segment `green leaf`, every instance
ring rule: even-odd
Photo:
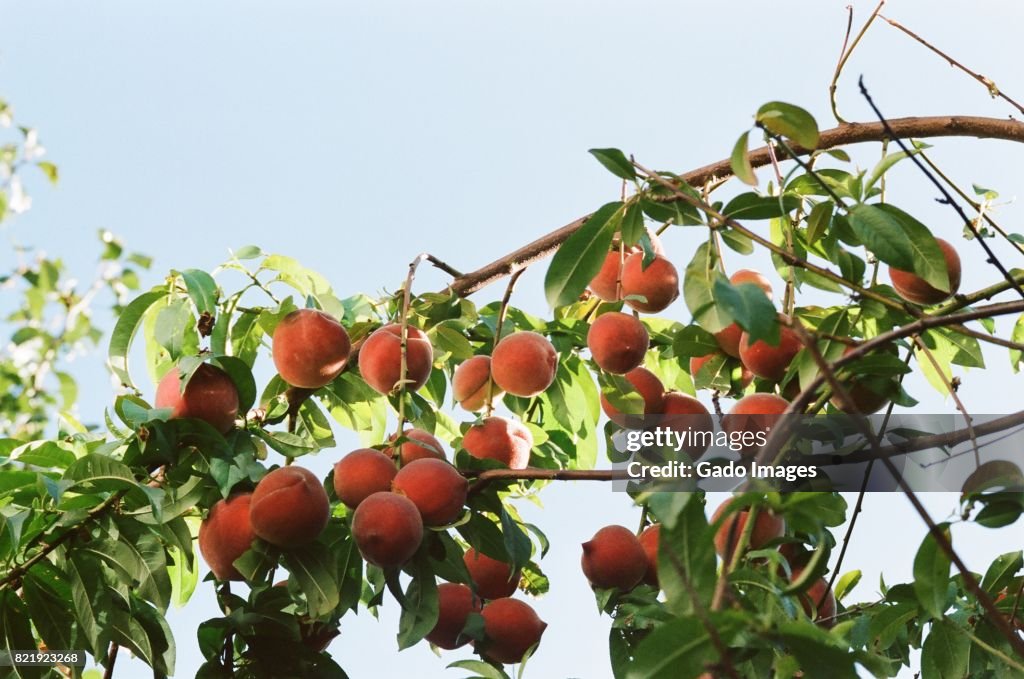
[[[1018,343],[1024,343],[1024,315],[1022,315],[1015,324],[1010,337],[1011,341]],[[1010,363],[1014,373],[1019,372],[1022,359],[1024,359],[1024,352],[1012,348],[1009,352]]]
[[[510,679],[508,675],[500,668],[483,661],[477,660],[461,660],[449,664],[445,669],[463,669],[477,673],[479,679]]]
[[[210,274],[204,271],[196,269],[186,269],[182,274],[188,293],[199,313],[215,314],[218,293],[216,283]]]
[[[909,269],[937,289],[949,292],[949,273],[943,252],[929,229],[910,215],[891,204],[879,204],[877,207],[893,216],[904,230],[912,249],[912,268]]]
[[[257,394],[257,388],[255,380],[249,367],[242,359],[231,356],[218,356],[209,360],[209,363],[219,368],[228,374],[238,391],[239,397],[239,412],[245,413],[254,405]]]
[[[433,629],[438,619],[438,597],[436,579],[425,550],[421,550],[409,566],[413,577],[405,592],[403,608],[399,623],[398,642],[399,650],[403,650],[416,644]]]
[[[713,334],[698,326],[692,325],[682,328],[674,334],[672,348],[676,356],[683,357],[701,357],[719,351],[719,346]]]
[[[764,104],[758,111],[755,120],[772,133],[789,138],[810,151],[817,147],[819,140],[819,132],[817,124],[813,116],[802,108],[782,102],[775,101]]]
[[[289,432],[273,431],[268,431],[261,429],[256,429],[252,431],[272,448],[286,457],[298,457],[319,450],[319,446],[314,442],[304,437]]]
[[[903,151],[899,151],[885,156],[879,161],[865,180],[864,187],[865,192],[871,189],[891,167],[900,161],[930,147],[929,145],[919,142],[914,142],[917,148],[913,149],[908,153]]]
[[[859,204],[849,209],[849,224],[857,236],[871,252],[875,254],[879,260],[896,268],[907,271],[913,271],[915,266],[915,249],[897,217],[879,205]]]
[[[527,534],[503,507],[500,514],[502,532],[505,548],[509,556],[509,561],[514,571],[527,565],[532,554],[532,545]]]
[[[53,185],[57,185],[59,181],[59,172],[58,168],[54,163],[47,161],[37,161],[37,166],[44,174]]]
[[[988,568],[980,586],[989,593],[996,593],[1004,587],[1008,586],[1014,577],[1024,566],[1024,552],[1018,551],[1004,554],[995,559]]]
[[[616,176],[623,179],[632,180],[636,178],[635,170],[632,164],[621,150],[614,148],[595,148],[588,151],[607,169]]]
[[[637,202],[631,202],[626,206],[620,230],[622,239],[625,246],[629,247],[637,244],[646,232],[644,223],[643,212],[640,206]]]
[[[915,557],[913,567],[914,578],[913,589],[922,608],[934,619],[941,619],[947,607],[951,563],[949,558],[932,535],[928,532]],[[949,525],[940,523],[939,529],[950,539]]]
[[[675,516],[674,524],[661,523],[658,555],[657,559],[659,582],[665,594],[667,608],[677,615],[693,615],[696,606],[709,607],[717,579],[715,554],[713,546],[713,532],[708,524],[702,503],[692,497]],[[682,493],[666,493],[666,495],[686,495]],[[699,604],[694,602],[694,597],[698,599]]]
[[[954,621],[948,619],[941,619],[934,622],[929,633],[922,646],[921,665],[921,679],[961,679],[968,676],[968,672],[971,641],[965,632],[960,630]]]
[[[706,664],[718,661],[718,654],[711,640],[708,627],[696,616],[675,619],[655,627],[637,647],[634,656],[634,662],[629,665],[624,679],[693,679],[703,673]],[[724,644],[728,645],[736,631],[740,629],[744,618],[731,613],[708,613],[711,624]]]
[[[847,594],[858,584],[862,576],[861,570],[853,570],[842,575],[837,582],[835,588],[834,593],[837,600],[841,600]]]
[[[743,133],[734,146],[730,158],[730,165],[734,175],[743,182],[752,186],[757,186],[758,182],[749,158],[748,151],[748,145],[749,131]]]
[[[322,544],[315,542],[307,546],[284,552],[284,564],[296,580],[308,603],[310,618],[323,618],[329,616],[339,604],[340,595],[332,556]]]
[[[155,290],[141,295],[128,304],[120,313],[117,321],[112,332],[108,352],[108,364],[123,386],[136,389],[129,372],[128,355],[132,341],[146,312],[152,306],[168,294],[166,290]]]
[[[717,306],[728,315],[743,329],[749,334],[751,343],[762,339],[774,347],[780,342],[779,324],[776,311],[771,301],[759,286],[749,283],[734,285],[722,276],[715,280],[713,290],[714,299]]]
[[[601,207],[575,232],[561,245],[553,257],[545,277],[545,292],[548,303],[552,308],[566,305],[575,301],[599,271],[610,248],[611,242],[621,220],[623,204],[619,202],[612,202]]]
[[[25,605],[14,590],[8,588],[0,592],[0,649],[9,653],[16,650],[31,650],[37,648],[30,625],[30,619]],[[20,665],[11,667],[11,674],[6,676],[21,677],[43,677],[43,668]]]
[[[831,222],[833,212],[835,205],[831,200],[826,200],[815,205],[811,210],[806,219],[806,242],[809,247],[820,239],[827,231]]]
[[[684,276],[683,287],[683,294],[688,308],[699,325],[709,332],[718,332],[730,324],[732,319],[717,308],[713,291],[715,281],[724,277],[718,266],[718,259],[708,242],[703,242],[697,249],[692,260],[687,266]]]
[[[728,202],[722,210],[723,214],[733,219],[740,220],[759,220],[776,218],[788,214],[800,206],[800,199],[796,194],[786,193],[779,196],[764,196],[751,192],[747,192],[738,195]]]
[[[23,581],[23,596],[34,625],[50,649],[72,649],[77,640],[71,631],[74,617],[70,586],[63,578],[61,573],[48,562],[44,561],[31,568]]]

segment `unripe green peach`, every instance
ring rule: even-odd
[[[272,355],[274,364],[282,379],[292,386],[311,389],[317,389],[326,385],[341,373],[349,359],[350,339],[344,327],[328,314],[314,309],[300,309],[287,314],[277,326],[272,336]]]
[[[397,568],[410,559],[418,549],[423,537],[423,524],[420,513],[415,504],[405,496],[391,492],[377,492],[365,499],[356,509],[352,517],[352,534],[355,542],[365,560],[382,568]]]
[[[395,323],[380,328],[372,333],[363,344],[359,352],[359,367],[361,375],[367,384],[380,393],[389,394],[400,386],[401,374],[401,324]],[[407,353],[406,390],[415,392],[425,384],[431,373],[433,360],[433,351],[429,340],[424,332],[410,325],[407,329]]]
[[[161,380],[156,391],[155,404],[156,408],[168,408],[172,410],[171,419],[194,418],[203,420],[222,433],[226,433],[234,428],[239,408],[239,396],[236,386],[226,372],[208,363],[201,363],[192,375],[182,394],[180,375],[177,367],[172,367]]]
[[[941,302],[957,292],[961,281],[961,261],[955,249],[948,241],[936,238],[937,242],[943,255],[948,273],[950,288],[948,292],[940,290],[932,286],[922,278],[913,273],[894,268],[890,268],[889,272],[891,281],[896,292],[905,300],[922,305],[931,305]]]
[[[527,468],[533,444],[533,438],[529,429],[520,422],[492,415],[469,428],[464,436],[462,445],[469,454],[480,459],[493,459],[503,463],[511,469],[522,469]]]
[[[472,640],[467,636],[460,636],[470,613],[481,612],[481,603],[466,585],[457,583],[443,583],[438,586],[438,619],[434,627],[425,637],[427,641],[445,650],[453,650],[467,644]]]
[[[635,534],[623,526],[611,525],[600,529],[591,540],[583,543],[582,570],[593,587],[605,589],[614,588],[623,591],[630,591],[643,579],[647,569],[647,562],[645,553]]]
[[[590,326],[587,337],[587,344],[593,359],[601,369],[611,373],[624,374],[641,365],[649,345],[649,334],[641,321],[633,316],[619,312],[611,312],[600,315]]]
[[[280,548],[288,549],[297,547],[313,542],[325,528],[330,516],[330,509],[327,494],[319,479],[309,470],[294,465],[279,468],[269,473],[258,483],[251,500],[250,517],[254,531],[258,537]]]
[[[210,569],[218,580],[243,580],[243,577],[234,566],[233,562],[244,554],[250,547],[255,537],[250,520],[250,509],[251,493],[241,493],[216,502],[200,526],[198,536],[199,550]]]
[[[426,526],[443,526],[451,523],[459,517],[465,504],[468,490],[468,481],[447,461],[431,458],[413,460],[399,470],[392,484],[393,492],[406,496],[416,505]]]
[[[491,386],[494,382],[490,379],[491,361],[490,356],[476,355],[457,366],[453,374],[452,381],[452,390],[454,399],[466,410],[472,412],[480,411],[485,407],[489,388],[492,392],[492,402],[497,402],[503,394],[503,390],[496,385]]]
[[[679,296],[679,279],[677,270],[668,259],[659,255],[646,267],[643,266],[643,253],[635,253],[626,258],[622,273],[622,293],[627,305],[638,311],[646,313],[657,313],[663,311]],[[632,296],[644,297],[644,299],[628,299]]]
[[[464,563],[475,586],[477,594],[485,599],[498,599],[511,596],[516,590],[521,577],[521,570],[513,571],[510,564],[490,557],[470,547],[464,555]]]
[[[361,448],[351,452],[336,463],[334,467],[333,483],[337,497],[349,508],[355,508],[366,498],[377,492],[390,490],[392,482],[398,471],[393,461],[386,455],[375,449]]]
[[[538,395],[547,389],[554,380],[557,368],[557,353],[551,343],[542,335],[529,331],[520,331],[502,338],[492,352],[491,365],[492,377],[496,384],[507,393],[522,397],[532,397]]]

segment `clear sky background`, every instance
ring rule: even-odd
[[[585,152],[590,147],[618,146],[649,167],[685,170],[723,158],[762,102],[778,99],[805,106],[830,127],[826,88],[842,43],[847,1],[795,0],[774,3],[635,1],[295,2],[0,2],[0,94],[14,104],[19,120],[36,126],[63,175],[57,191],[31,180],[35,208],[5,227],[4,238],[44,249],[87,278],[94,264],[97,228],[111,228],[130,248],[156,257],[150,286],[169,268],[214,268],[230,248],[252,243],[293,257],[326,274],[340,294],[396,289],[412,256],[427,250],[463,270],[475,268],[617,196],[619,184]],[[601,484],[558,484],[544,491],[545,510],[522,505],[525,517],[545,527],[554,544],[544,563],[553,591],[534,605],[550,626],[529,671],[535,677],[609,677],[606,640],[610,620],[600,617],[579,567],[579,544],[608,522],[634,526],[639,513]],[[840,108],[851,121],[871,119],[854,85],[861,73],[887,116],[957,114],[1008,116],[1013,110],[895,30],[879,23],[848,65],[840,90]],[[954,1],[890,1],[886,12],[995,81],[1012,96],[1024,97],[1019,35],[1024,6],[1003,0]],[[458,677],[446,662],[471,656],[467,649],[434,657],[425,644],[396,654],[397,606],[389,598],[379,621],[364,613],[347,617],[331,651],[352,677]],[[846,565],[866,574],[848,602],[875,598],[882,569],[889,583],[906,580],[924,528],[902,496],[869,497]],[[1013,199],[1024,180],[1024,150],[1009,143],[938,140],[932,156],[966,186],[975,181]],[[1005,352],[987,352],[991,371],[965,373],[961,396],[977,413],[1001,413],[1020,407],[1024,378],[1010,373]],[[919,176],[902,167],[888,184],[898,202],[947,239],[956,238],[961,227]],[[207,589],[168,615],[178,643],[178,676],[191,676],[201,661],[194,634],[199,621],[219,614]],[[1024,542],[1018,531],[956,527],[953,539],[975,570]],[[81,415],[95,422],[112,397],[100,353],[74,364],[82,382]],[[963,289],[975,289],[995,279],[972,243],[959,243],[966,260]],[[523,277],[514,303],[543,314],[542,264]],[[679,228],[665,236],[666,247],[681,268],[691,255],[697,235]],[[953,406],[918,379],[908,385],[930,412],[948,412]],[[342,432],[338,449],[302,462],[321,474],[357,441]],[[957,506],[953,495],[928,496],[933,515],[944,518]],[[1011,231],[1022,231],[1020,205],[1010,204],[997,216]],[[445,283],[439,272],[427,272],[417,284],[427,291]],[[142,665],[119,662],[118,676],[139,674]],[[770,271],[767,259],[753,256],[742,263]],[[681,301],[666,314],[687,322]],[[479,293],[478,304],[501,295],[498,288]],[[876,4],[857,1],[858,21]],[[875,147],[857,156],[870,167]],[[0,262],[7,269],[12,255],[4,248]]]

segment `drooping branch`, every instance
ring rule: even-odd
[[[897,138],[969,137],[1010,141],[1024,143],[1024,123],[1015,120],[968,116],[903,117],[887,121]],[[467,296],[527,265],[548,257],[588,219],[587,214],[478,269],[460,276],[454,280],[449,289],[461,296]],[[825,150],[852,144],[880,141],[888,137],[881,122],[867,123],[847,123],[822,132],[817,150]],[[724,159],[690,171],[679,176],[692,186],[699,186],[712,179],[722,179],[732,175],[730,159]],[[770,150],[766,146],[751,151],[748,156],[753,167],[765,166],[771,162]],[[792,150],[799,155],[807,155],[812,151],[797,145]]]

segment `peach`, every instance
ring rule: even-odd
[[[662,410],[664,401],[665,389],[659,378],[646,368],[637,367],[623,375],[642,397],[644,402],[644,414],[655,414]],[[611,404],[607,397],[602,394],[601,399],[601,406],[606,415],[614,421],[623,414]]]
[[[638,536],[638,540],[644,552],[646,559],[646,570],[642,581],[645,583],[655,587],[659,587],[657,563],[657,556],[660,540],[660,524],[654,524],[649,526]]]
[[[407,440],[400,445],[398,455],[401,465],[406,465],[414,460],[428,458],[445,460],[446,458],[442,444],[435,436],[421,429],[413,428],[405,431],[403,435]],[[396,433],[388,440],[393,445],[384,450],[385,455],[395,458],[394,443],[398,437]]]
[[[725,561],[730,561],[746,525],[750,512],[749,508],[727,513],[732,502],[730,498],[714,512],[710,523],[718,525],[714,538],[716,552]],[[772,540],[782,537],[785,531],[785,521],[766,507],[759,507],[747,548],[749,550],[756,550],[763,547]]]
[[[399,388],[401,377],[401,324],[395,323],[380,327],[368,337],[360,349],[358,363],[361,375],[369,386],[380,393],[389,394]],[[416,391],[424,385],[431,374],[433,359],[433,350],[429,340],[424,332],[410,325],[407,329],[407,391]]]
[[[740,358],[744,366],[755,375],[764,379],[776,382],[780,381],[786,374],[795,356],[804,347],[798,336],[793,330],[781,325],[780,330],[780,342],[776,345],[772,345],[761,339],[751,343],[748,333],[744,332],[739,343],[739,350]]]
[[[831,397],[830,402],[836,407],[849,414],[861,414],[865,415],[875,413],[887,404],[890,400],[887,395],[874,390],[871,386],[860,381],[856,375],[844,386],[852,403],[845,406],[836,394]],[[843,353],[844,356],[855,349],[851,346],[847,346]]]
[[[820,625],[830,628],[835,624],[834,618],[837,611],[837,603],[833,591],[829,588],[828,583],[824,578],[818,578],[803,592],[798,595],[803,609],[806,614],[818,621]],[[791,581],[797,581],[804,570],[795,569],[792,574]]]
[[[492,352],[491,369],[493,379],[497,385],[507,393],[522,397],[533,397],[545,391],[555,379],[558,361],[557,353],[552,345],[543,335],[530,331],[520,331],[502,338]]]
[[[262,478],[252,495],[250,511],[250,518],[255,534],[267,542],[283,549],[294,548],[313,542],[326,526],[330,516],[330,509],[327,494],[319,479],[309,470],[295,466],[285,466],[272,471]]]
[[[474,412],[482,410],[486,405],[488,394],[488,389],[492,389],[492,402],[499,400],[504,391],[496,386],[490,387],[493,383],[490,378],[491,368],[491,360],[489,356],[478,355],[471,358],[458,365],[453,374],[452,381],[453,398],[467,411]]]
[[[511,469],[523,469],[527,467],[533,445],[533,438],[529,429],[520,422],[492,415],[469,428],[463,438],[462,445],[469,454],[480,459],[492,459],[500,461]]]
[[[582,570],[593,587],[604,589],[615,589],[626,591],[633,589],[645,576],[647,568],[646,554],[635,534],[627,528],[617,525],[610,525],[598,530],[591,540],[583,543]]]
[[[453,523],[461,514],[467,497],[468,481],[447,461],[431,458],[413,460],[399,470],[392,484],[392,491],[410,499],[420,512],[423,522],[427,526],[441,526]]]
[[[516,590],[521,576],[521,570],[513,571],[510,564],[490,557],[470,547],[464,555],[464,562],[479,596],[485,599],[498,599],[511,596]]]
[[[766,440],[772,429],[776,426],[790,404],[786,399],[774,394],[760,392],[748,395],[738,400],[721,421],[723,431],[729,434],[731,440],[739,439],[743,446],[740,454],[749,455],[756,453],[761,446],[755,439],[762,431]]]
[[[696,384],[697,375],[703,365],[713,358],[723,354],[712,353],[698,357],[691,357],[689,363],[689,369],[691,377]],[[736,388],[740,390],[745,389],[753,381],[753,375],[746,367],[741,365],[741,376]]]
[[[352,517],[352,534],[358,548],[366,561],[382,568],[397,568],[410,559],[418,549],[423,537],[423,523],[419,511],[414,503],[405,496],[390,492],[377,492],[365,499],[356,509]]]
[[[771,284],[765,276],[756,270],[744,269],[739,269],[729,279],[733,285],[738,285],[746,283],[755,285],[761,288],[770,299],[773,294],[773,289]]]
[[[677,270],[667,258],[657,255],[647,267],[643,267],[643,253],[635,253],[626,257],[622,272],[622,293],[627,305],[638,311],[646,313],[657,313],[666,309],[679,296],[679,278]],[[630,296],[641,296],[646,299],[629,299]]]
[[[222,433],[226,433],[234,428],[239,408],[239,396],[236,386],[226,372],[208,363],[203,363],[195,371],[182,394],[180,375],[177,367],[172,367],[163,377],[157,387],[155,398],[155,408],[171,408],[171,418],[194,418],[203,420]]]
[[[907,301],[922,305],[929,305],[941,302],[957,292],[961,281],[961,263],[957,251],[949,242],[937,238],[936,240],[942,252],[948,273],[950,290],[948,292],[937,289],[915,274],[895,268],[890,267],[889,271],[891,282],[898,295]]]
[[[695,459],[703,454],[713,442],[715,428],[714,421],[706,407],[694,397],[678,392],[667,392],[664,398],[661,414],[665,416],[663,425],[678,432],[691,431],[691,443],[681,449]]]
[[[636,245],[625,249],[625,253],[620,253],[618,237],[612,242],[612,249],[606,256],[601,268],[588,287],[594,295],[603,300],[611,302],[618,301],[622,298],[618,288],[621,275],[623,258],[636,253],[642,253],[642,248]],[[648,230],[653,251],[657,255],[665,254],[659,238],[652,232]]]
[[[533,608],[527,604],[515,599],[503,598],[492,601],[484,606],[482,612],[486,642],[479,645],[479,650],[484,658],[497,663],[519,663],[530,648],[539,643],[547,625],[537,615]]]
[[[427,641],[445,650],[453,650],[467,644],[471,639],[461,634],[470,613],[481,612],[481,603],[466,585],[457,583],[443,583],[438,586],[438,619],[434,627],[425,637]]]
[[[250,547],[256,536],[253,531],[249,516],[250,510],[251,493],[241,493],[218,501],[212,507],[207,517],[200,525],[198,536],[199,550],[210,569],[218,580],[244,580],[232,563],[244,554]]]
[[[367,497],[377,492],[390,490],[392,482],[398,471],[393,461],[386,455],[375,449],[361,448],[351,452],[336,463],[334,467],[333,484],[337,496],[348,508],[355,508]]]
[[[272,336],[272,356],[275,367],[283,380],[292,386],[311,389],[317,389],[326,385],[341,373],[348,360],[350,348],[349,336],[343,326],[330,315],[316,309],[301,309],[289,313],[279,322]]]
[[[732,323],[720,331],[713,334],[723,352],[735,358],[740,358],[739,345],[743,332],[742,328],[736,323]]]
[[[590,326],[587,336],[587,344],[593,359],[601,369],[612,373],[623,374],[640,366],[649,346],[649,334],[642,322],[631,315],[619,312],[611,312],[600,315]]]

